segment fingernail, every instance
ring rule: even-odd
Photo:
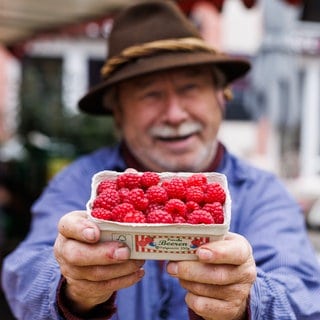
[[[130,252],[128,248],[126,247],[120,247],[115,250],[113,254],[113,258],[119,260],[125,260],[129,258],[130,256]]]
[[[95,241],[96,239],[96,237],[94,229],[90,228],[87,228],[83,230],[83,236],[84,236],[86,240],[91,241]]]
[[[167,272],[172,275],[176,275],[178,272],[178,267],[177,263],[173,262],[169,262],[171,263],[168,263],[167,268]]]
[[[210,260],[213,256],[212,252],[210,250],[203,248],[199,248],[201,249],[198,249],[197,253],[200,260]]]

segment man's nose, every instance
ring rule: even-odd
[[[165,107],[165,111],[164,116],[166,122],[173,124],[180,123],[187,119],[188,115],[188,113],[178,94],[174,93],[175,92],[170,92],[170,93],[166,95]]]

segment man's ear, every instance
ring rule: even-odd
[[[225,87],[223,91],[224,97],[226,101],[227,103],[227,101],[231,101],[233,98],[233,93],[231,88],[229,87]]]

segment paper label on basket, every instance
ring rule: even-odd
[[[203,244],[208,243],[211,239],[208,237],[178,236],[154,235],[150,236],[142,235],[135,235],[135,248],[136,252],[158,252],[160,253],[191,254],[195,253],[196,249]]]
[[[186,254],[194,254],[197,248],[202,245],[210,241],[210,237],[206,236],[205,237],[189,236],[183,236],[161,235],[136,235],[120,233],[112,233],[112,240],[125,242],[133,249],[138,253],[140,252],[157,253],[163,253]]]

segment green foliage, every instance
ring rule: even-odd
[[[27,138],[31,132],[38,132],[48,137],[51,141],[71,144],[74,148],[76,154],[80,154],[88,152],[105,145],[113,144],[115,140],[113,119],[109,117],[96,117],[80,114],[71,114],[66,111],[63,105],[61,96],[62,90],[62,60],[59,58],[26,58],[23,62],[23,73],[21,87],[21,107],[19,131],[21,136]]]

